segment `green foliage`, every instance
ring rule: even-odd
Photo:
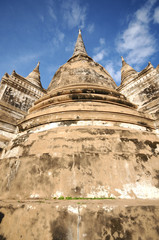
[[[100,200],[109,199],[113,199],[111,200],[116,199],[111,197],[107,197],[95,198],[97,197],[92,198],[78,197],[69,197],[71,196],[65,197],[62,196],[57,199],[59,200]],[[54,199],[56,199],[55,197]]]
[[[61,200],[64,200],[65,198],[62,196],[57,199]]]
[[[67,197],[64,199],[68,200],[72,200],[72,197]]]

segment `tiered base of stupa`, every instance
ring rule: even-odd
[[[3,170],[0,176],[1,198],[0,205],[1,211],[0,240],[40,240],[44,239],[51,240],[95,240],[99,239],[104,240],[120,239],[125,240],[142,240],[149,239],[158,240],[159,230],[158,222],[159,218],[159,204],[157,200],[159,196],[158,160],[159,150],[159,143],[156,131],[153,127],[153,120],[142,113],[136,111],[135,106],[130,104],[126,99],[112,91],[102,90],[96,87],[88,89],[83,86],[81,91],[80,87],[72,92],[67,88],[60,93],[56,91],[45,97],[37,103],[30,113],[19,125],[21,132],[10,143],[3,153],[0,163]],[[79,200],[65,200],[70,198]],[[75,96],[79,99],[77,103]],[[66,198],[61,200],[58,198]]]
[[[62,196],[67,197],[102,197],[125,198],[135,198],[154,199],[159,197],[158,179],[158,150],[159,142],[157,136],[151,131],[147,131],[128,129],[128,127],[135,127],[135,125],[127,124],[127,128],[121,127],[121,123],[115,123],[114,126],[106,126],[114,123],[100,121],[82,121],[72,122],[68,121],[47,124],[40,127],[36,127],[19,134],[10,144],[6,150],[0,163],[3,170],[0,177],[1,194],[1,198],[8,199],[49,198],[49,199]]]
[[[158,182],[158,140],[157,135],[153,133],[154,130],[128,123],[123,124],[119,122],[80,120],[82,121],[64,121],[45,124],[41,126],[37,126],[20,133],[10,144],[3,155],[0,163],[3,170],[0,177],[1,184],[0,219],[0,240],[41,240],[45,239],[50,240],[98,240],[96,239],[107,240],[119,239],[122,240],[142,240],[149,239],[158,240],[159,232],[159,203],[157,199],[159,195]]]
[[[35,201],[29,200],[0,202],[0,240],[45,240],[43,239],[51,240],[98,240],[96,239],[105,240],[159,240],[159,202],[154,200],[76,200],[54,200],[40,199]]]

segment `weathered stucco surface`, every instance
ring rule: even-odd
[[[63,196],[101,197],[140,198],[159,198],[158,162],[159,150],[159,139],[151,132],[136,131],[136,130],[120,128],[117,126],[107,127],[102,125],[103,121],[100,126],[91,125],[91,122],[82,122],[87,126],[80,126],[75,122],[66,121],[58,124],[51,129],[47,130],[47,125],[45,129],[39,128],[32,129],[21,134],[16,138],[12,142],[4,154],[1,161],[1,165],[3,172],[0,177],[1,183],[1,190],[7,198],[16,198],[20,199],[34,197],[46,198],[57,197],[56,192]]]
[[[120,87],[119,85],[118,91],[126,96],[130,101],[131,102],[137,105],[139,110],[143,112],[148,113],[152,115],[156,121],[156,127],[159,128],[159,71],[157,66],[156,70],[149,61],[149,63],[147,67],[140,72],[138,73],[123,60],[123,65],[121,71],[121,77],[122,81]]]
[[[42,87],[40,80],[39,63],[34,70],[29,74],[27,78],[25,78],[21,76],[14,71],[13,71],[11,75],[7,73],[5,73],[1,80],[0,87],[0,153],[1,155],[1,150],[5,148],[10,140],[15,136],[17,129],[17,124],[18,120],[23,118],[27,113],[29,108],[33,105],[34,102],[42,96],[44,95],[45,91]]]
[[[136,201],[103,200],[96,200],[90,201],[86,200],[66,201],[56,201],[41,200],[37,201],[22,201],[17,203],[13,201],[8,203],[0,202],[1,207],[0,210],[0,240],[45,240],[43,239],[51,240],[115,240],[158,240],[159,234],[159,203],[155,201],[148,201],[146,206],[144,201],[134,200]]]

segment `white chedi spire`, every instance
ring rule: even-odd
[[[39,61],[37,65],[34,69],[26,78],[28,80],[34,84],[40,87],[43,87],[41,85],[40,76],[39,67],[40,63]]]
[[[84,43],[82,37],[81,31],[79,28],[79,32],[77,40],[75,46],[73,56],[75,56],[79,54],[83,54],[87,55],[87,54]]]

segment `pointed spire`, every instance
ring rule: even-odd
[[[9,76],[9,74],[7,72],[3,75],[8,78]]]
[[[78,36],[74,50],[73,56],[75,56],[79,54],[83,54],[87,55],[87,54],[84,44],[82,37],[81,31],[79,28],[79,32]]]
[[[122,56],[121,57],[122,61],[121,76],[121,83],[125,82],[128,78],[132,77],[133,75],[137,73],[136,70],[135,70],[128,64],[126,62]]]
[[[40,76],[39,67],[40,63],[39,61],[37,65],[32,72],[26,77],[26,79],[38,86],[41,87],[43,87],[41,85]]]
[[[152,66],[151,62],[148,62],[148,64],[146,68],[148,71],[148,69],[153,68],[154,70],[153,64]]]
[[[32,71],[39,72],[40,74],[39,69],[40,62],[38,62],[38,63],[34,70]]]
[[[122,55],[121,57],[122,61],[122,66],[126,65],[127,64],[124,59]]]
[[[11,75],[14,76],[16,74],[15,70],[13,70]]]
[[[9,76],[10,75],[6,72],[3,77],[4,77],[8,78]]]

